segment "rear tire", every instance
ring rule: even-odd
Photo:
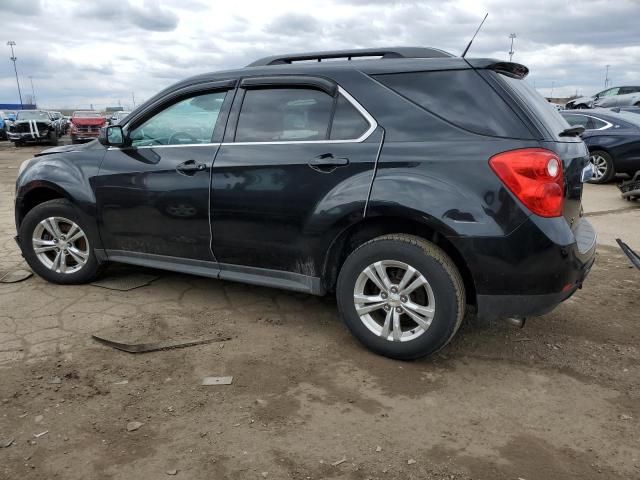
[[[612,156],[607,152],[599,150],[590,152],[590,161],[594,169],[594,176],[587,182],[595,184],[603,184],[609,182],[616,174]]]
[[[19,230],[20,246],[25,259],[34,272],[49,282],[60,284],[77,284],[86,283],[94,279],[101,272],[101,266],[95,255],[96,239],[92,237],[91,232],[74,206],[67,199],[54,199],[38,205],[28,212],[21,224]]]
[[[365,346],[376,353],[399,360],[411,360],[433,354],[447,344],[458,330],[465,313],[465,292],[463,280],[453,261],[437,246],[419,237],[402,234],[380,236],[364,244],[351,253],[340,270],[336,291],[339,313],[352,334]]]

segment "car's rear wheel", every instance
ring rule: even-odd
[[[71,284],[84,283],[90,281],[96,277],[100,270],[100,264],[97,259],[94,251],[95,239],[91,237],[89,230],[73,205],[67,199],[55,199],[38,205],[28,212],[21,224],[19,234],[21,248],[25,259],[32,269],[39,275],[50,282],[62,284]]]
[[[590,153],[590,161],[593,167],[593,177],[588,181],[589,183],[600,184],[608,182],[615,176],[615,168],[613,163],[613,159],[610,154],[604,151],[597,150]]]
[[[411,360],[432,354],[447,344],[459,327],[465,311],[465,293],[463,281],[454,263],[439,247],[418,237],[401,234],[393,234],[376,238],[357,248],[346,260],[340,271],[336,292],[340,314],[346,325],[358,340],[374,352],[396,359]]]

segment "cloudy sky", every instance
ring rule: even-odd
[[[18,71],[23,94],[31,94],[31,76],[39,105],[48,108],[103,108],[109,105],[131,106],[133,94],[137,103],[175,81],[198,73],[243,66],[259,57],[283,52],[385,46],[434,46],[459,55],[486,11],[489,17],[468,55],[508,59],[510,33],[516,33],[514,61],[527,65],[531,71],[529,79],[542,94],[549,95],[553,86],[554,95],[589,94],[603,89],[606,64],[613,84],[640,84],[640,0],[440,0],[436,1],[370,0],[253,0],[238,1],[173,0],[0,0],[0,103],[17,102],[17,90],[7,40],[15,41]]]

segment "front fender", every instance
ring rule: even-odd
[[[16,192],[15,215],[17,229],[30,208],[36,205],[42,198],[47,199],[55,197],[62,197],[67,199],[76,206],[86,225],[94,230],[94,238],[98,240],[96,213],[96,201],[94,189],[94,183],[99,171],[100,164],[104,155],[104,149],[64,152],[34,158],[19,175],[16,182]]]

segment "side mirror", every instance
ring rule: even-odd
[[[98,139],[101,144],[107,146],[111,146],[120,147],[125,145],[125,136],[122,127],[119,125],[109,125],[109,126],[101,128]]]

